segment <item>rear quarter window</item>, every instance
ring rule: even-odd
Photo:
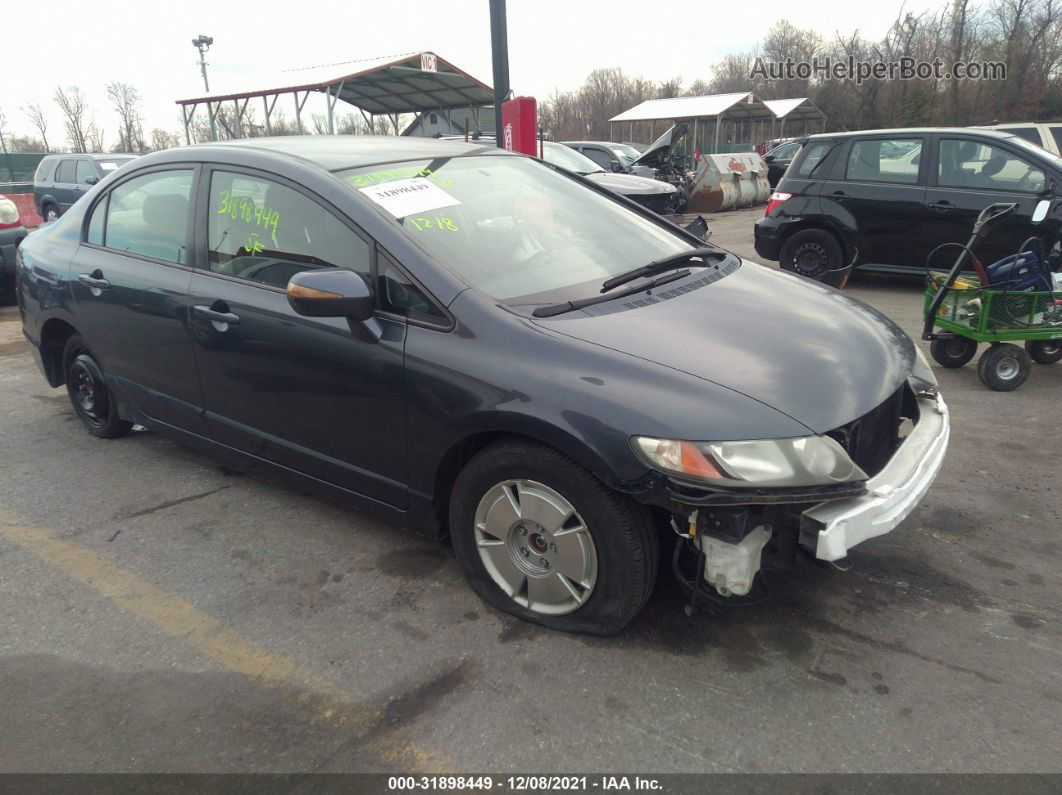
[[[830,150],[832,144],[825,142],[810,142],[805,145],[788,171],[786,175],[801,178],[809,178],[817,176],[823,176],[819,167],[823,162]]]
[[[55,166],[57,161],[55,160],[44,159],[40,162],[34,175],[34,182],[44,182],[49,179]]]

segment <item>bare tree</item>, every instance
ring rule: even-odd
[[[159,128],[154,128],[151,133],[151,141],[150,146],[153,151],[157,151],[177,147],[181,145],[181,139],[178,135]]]
[[[43,145],[44,152],[50,152],[47,136],[47,131],[49,124],[46,116],[38,103],[33,103],[23,109],[33,125],[39,131]]]
[[[142,118],[140,108],[141,98],[136,88],[130,84],[122,82],[109,82],[106,86],[107,95],[120,119],[118,148],[122,151],[129,152],[143,152],[146,147],[143,137],[142,124]]]
[[[86,100],[79,87],[75,86],[69,86],[64,90],[63,86],[56,89],[54,99],[63,114],[68,141],[72,147],[72,151],[82,153],[88,151],[89,143],[88,139],[90,122],[87,118],[88,108]]]

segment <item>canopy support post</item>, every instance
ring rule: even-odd
[[[723,113],[721,113],[717,116],[713,154],[718,154],[719,152],[721,125],[723,117]]]
[[[218,141],[217,132],[217,113],[212,102],[208,100],[207,102],[208,108],[208,117],[209,115],[211,141]]]

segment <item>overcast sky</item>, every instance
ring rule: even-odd
[[[144,99],[145,135],[155,126],[178,132],[182,125],[174,99],[204,94],[192,39],[201,32],[216,39],[207,59],[212,93],[272,76],[284,69],[425,50],[433,51],[489,85],[492,80],[488,0],[306,0],[280,3],[275,0],[176,0],[131,4],[126,0],[56,0],[45,19],[38,14],[39,4],[13,0],[4,11],[3,67],[0,71],[0,103],[10,133],[34,133],[21,108],[36,100],[53,118],[48,138],[56,143],[64,138],[60,117],[52,99],[56,85],[76,84],[86,93],[109,148],[116,141],[117,118],[105,100],[106,81],[133,83]],[[764,0],[742,3],[713,0],[666,0],[659,2],[612,0],[508,0],[508,21],[511,83],[515,92],[545,99],[555,90],[575,89],[593,68],[618,66],[657,81],[680,75],[686,83],[709,76],[711,64],[726,54],[749,50],[775,21],[785,18],[800,26],[813,28],[826,38],[858,29],[871,38],[881,37],[899,13],[901,0],[879,2]],[[907,0],[908,11],[939,6],[943,0]],[[279,106],[292,116],[291,98],[283,97]]]

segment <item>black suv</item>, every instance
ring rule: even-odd
[[[67,154],[63,155],[49,155],[42,159],[34,175],[34,200],[39,213],[45,221],[53,221],[63,214],[85,192],[105,176],[137,157],[132,154]]]
[[[1019,208],[996,228],[975,253],[987,264],[1014,253],[1033,234],[1047,241],[1057,239],[1061,218],[1056,205],[1047,221],[1034,227],[1030,219],[1039,199],[1055,197],[1062,182],[1062,159],[1011,134],[960,128],[936,128],[869,131],[810,136],[779,183],[763,217],[755,225],[755,248],[760,257],[781,262],[781,268],[826,281],[852,263],[862,268],[891,272],[920,272],[926,267],[927,257],[940,244],[967,240],[978,212],[994,202],[1016,202]],[[948,265],[956,249],[933,256],[933,266]]]

